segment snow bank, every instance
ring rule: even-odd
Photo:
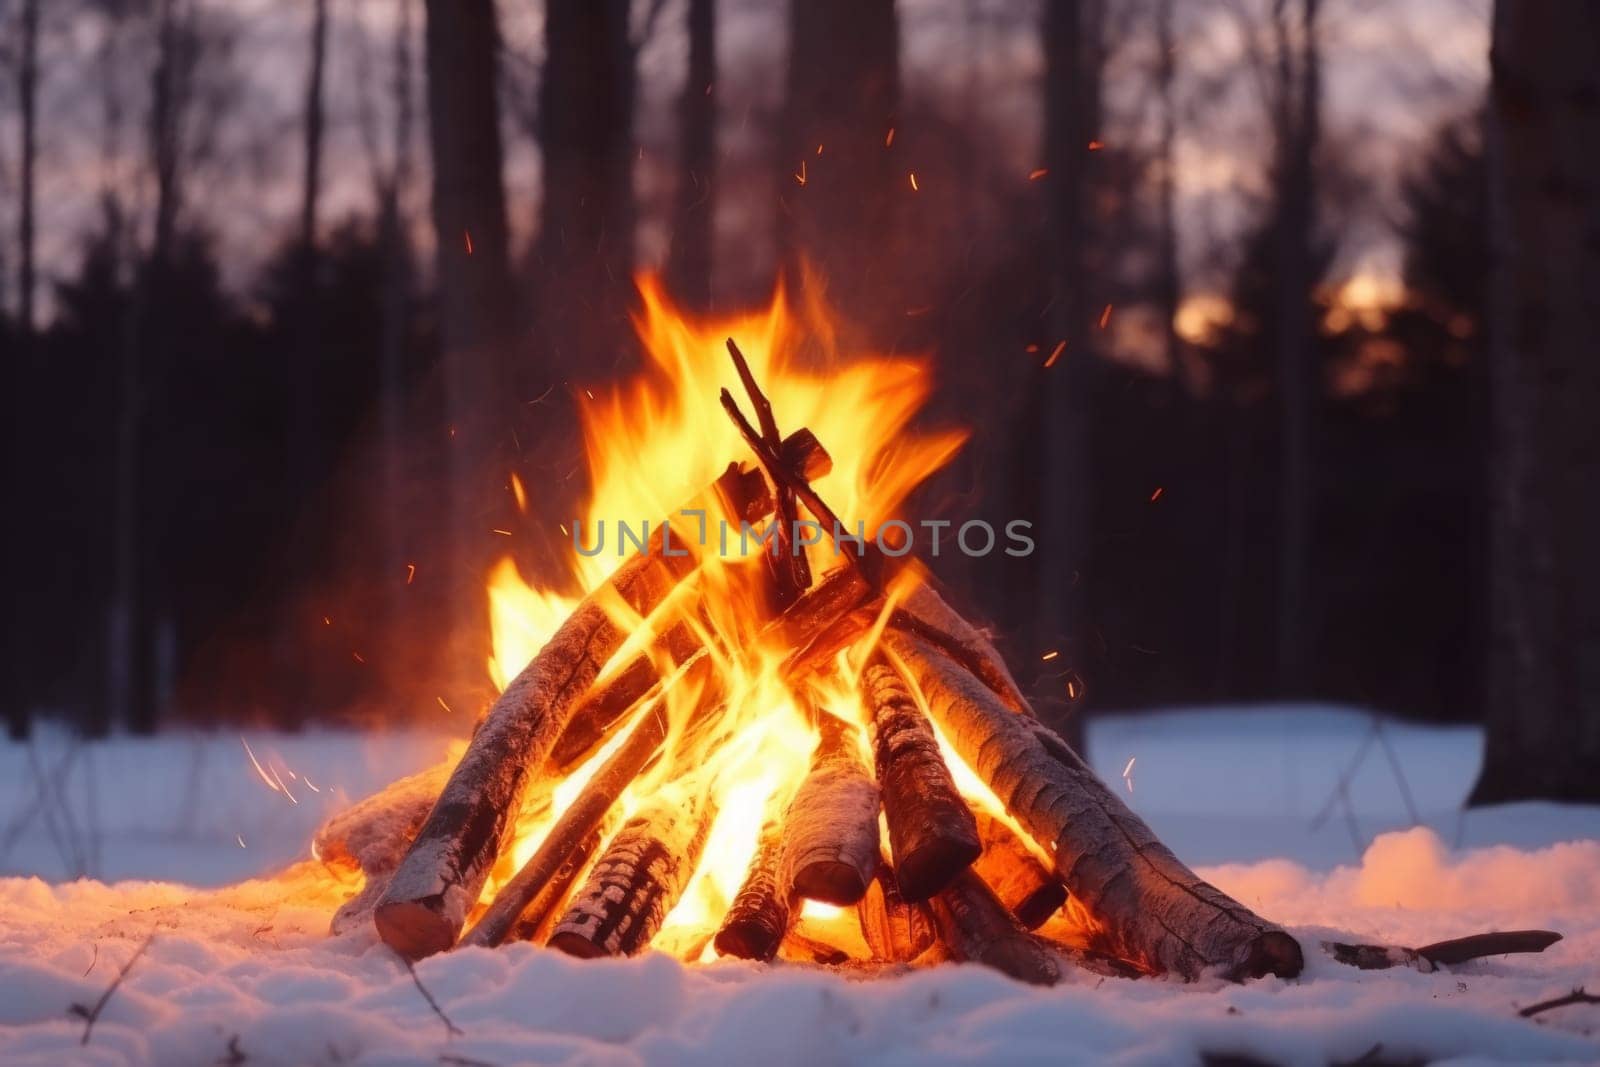
[[[0,1059],[9,1064],[223,1063],[237,1051],[249,1064],[566,1063],[600,1064],[807,1063],[1180,1063],[1223,1052],[1286,1065],[1355,1060],[1377,1047],[1387,1060],[1471,1058],[1481,1062],[1600,1061],[1600,1010],[1586,1005],[1560,1009],[1536,1023],[1517,1018],[1518,1007],[1600,979],[1600,847],[1590,841],[1525,852],[1505,847],[1451,854],[1433,832],[1422,829],[1380,837],[1359,864],[1322,875],[1284,861],[1215,868],[1208,875],[1291,927],[1309,948],[1324,936],[1415,944],[1493,926],[1549,925],[1568,935],[1544,955],[1476,961],[1448,973],[1361,972],[1312,953],[1302,980],[1202,986],[1073,975],[1065,986],[1041,991],[967,965],[863,982],[808,968],[727,963],[691,968],[659,955],[627,961],[579,961],[524,944],[450,954],[421,962],[416,972],[459,1033],[432,1012],[404,967],[365,930],[336,939],[325,936],[329,914],[348,890],[315,863],[298,864],[278,878],[209,891],[153,882],[47,884],[37,879],[0,880]],[[87,1048],[71,1004],[93,1005],[140,943],[155,937],[97,1021]]]
[[[246,736],[259,760],[295,788],[297,804],[262,782],[235,735],[116,741],[79,754],[95,772],[93,806],[80,771],[57,777],[61,802],[27,817],[35,765],[51,772],[68,748],[50,737],[35,752],[0,746],[0,869],[60,876],[70,840],[98,842],[103,874],[178,877],[192,885],[144,881],[47,883],[36,877],[0,878],[0,1061],[9,1063],[306,1064],[490,1063],[695,1064],[1195,1063],[1206,1053],[1301,1065],[1361,1059],[1600,1063],[1600,1007],[1575,1005],[1524,1021],[1516,1009],[1584,984],[1600,990],[1600,818],[1594,809],[1525,805],[1473,817],[1479,847],[1458,848],[1453,807],[1469,784],[1473,763],[1451,748],[1477,744],[1472,732],[1390,737],[1416,805],[1435,814],[1430,826],[1378,834],[1379,827],[1408,820],[1391,765],[1375,745],[1350,779],[1360,838],[1342,817],[1310,830],[1323,795],[1358,756],[1370,718],[1323,709],[1303,712],[1298,726],[1243,713],[1164,715],[1095,725],[1090,746],[1097,767],[1113,783],[1134,755],[1132,801],[1183,856],[1218,862],[1201,872],[1262,913],[1285,923],[1308,948],[1308,972],[1300,981],[1198,986],[1074,976],[1055,990],[1037,990],[965,965],[864,982],[805,967],[727,963],[690,968],[658,955],[630,961],[577,961],[523,944],[424,960],[416,972],[460,1034],[434,1014],[403,965],[366,929],[328,938],[328,918],[353,888],[305,857],[313,828],[348,799],[438,759],[440,737]],[[1542,955],[1479,960],[1448,973],[1364,972],[1337,965],[1315,949],[1322,938],[1416,945],[1491,928],[1555,928],[1567,937]],[[104,1010],[86,1047],[72,1004],[93,1005],[133,953],[155,937]],[[271,870],[297,856],[302,860],[273,877],[213,889],[192,888]],[[308,776],[325,794],[296,788]]]

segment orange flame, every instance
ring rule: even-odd
[[[641,310],[634,321],[647,365],[631,379],[586,390],[592,401],[581,405],[582,433],[592,490],[572,531],[574,543],[592,549],[605,523],[604,548],[596,555],[569,554],[574,588],[595,591],[620,562],[616,524],[654,529],[713,482],[732,460],[749,463],[753,457],[718,402],[722,388],[744,395],[724,342],[735,339],[769,398],[784,433],[808,427],[831,453],[834,469],[813,484],[847,524],[862,523],[869,536],[902,505],[910,492],[951,459],[966,438],[963,432],[922,432],[909,427],[932,387],[925,359],[844,351],[832,313],[815,298],[795,302],[780,284],[767,307],[738,315],[694,318],[676,309],[653,276],[640,277]],[[678,753],[698,692],[670,692],[668,753],[624,792],[613,828],[647,801],[677,793],[709,800],[716,812],[700,865],[653,945],[685,957],[701,955],[747,871],[768,806],[784,802],[805,776],[817,733],[778,670],[785,649],[762,649],[754,639],[764,619],[759,580],[733,526],[725,554],[711,515],[696,577],[712,635],[713,661],[726,708],[715,729],[695,734],[696,752]],[[522,669],[577,604],[573,597],[529,585],[508,556],[493,567],[488,584],[493,641],[489,675],[502,688]],[[539,819],[521,821],[511,862],[522,864],[626,731],[620,728],[605,747],[554,789],[554,802]],[[830,678],[818,706],[851,719],[860,713],[852,671]],[[826,536],[810,550],[816,574],[838,564]],[[662,630],[665,606],[643,624]],[[515,475],[512,484],[519,508],[526,501]],[[700,535],[692,519],[682,529]]]

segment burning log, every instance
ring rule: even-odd
[[[862,684],[872,729],[877,780],[881,790],[899,891],[909,901],[927,900],[977,859],[983,850],[975,818],[955,786],[928,721],[893,668],[876,656],[863,673]]]
[[[783,875],[783,841],[781,812],[772,812],[763,826],[755,857],[714,940],[715,949],[719,955],[766,962],[775,957],[792,921],[795,898],[787,879]]]
[[[550,754],[550,766],[557,774],[565,774],[583,762],[603,740],[618,720],[661,679],[659,665],[662,657],[674,664],[683,664],[700,646],[700,639],[687,623],[676,623],[656,640],[655,655],[639,654],[595,687],[578,707]],[[775,498],[761,469],[732,464],[715,484],[715,494],[731,522],[755,522],[774,512]],[[783,462],[801,478],[820,478],[832,470],[832,459],[810,430],[802,428],[783,439],[781,451]],[[811,601],[787,627],[808,637],[822,624],[843,610],[831,599]]]
[[[552,932],[548,945],[575,957],[631,956],[647,948],[668,912],[674,906],[697,865],[715,815],[713,806],[702,799],[685,804],[659,801],[639,812],[618,832]]]
[[[878,789],[860,755],[855,729],[830,714],[818,716],[821,733],[808,774],[789,806],[785,819],[785,862],[790,883],[799,895],[837,905],[849,905],[861,900],[879,862]]]
[[[971,868],[994,890],[996,895],[1027,929],[1036,930],[1061,908],[1067,898],[1067,889],[1004,821],[981,810],[976,816],[984,851]]]
[[[891,615],[890,625],[917,635],[933,644],[964,666],[993,690],[1009,707],[1020,711],[1027,706],[1025,698],[999,653],[985,636],[949,605],[934,587],[932,576],[923,572],[921,580]]]
[[[953,882],[929,901],[941,939],[956,959],[981,963],[1030,984],[1051,985],[1059,981],[1060,971],[1051,955],[1005,908],[984,881],[970,870],[963,870]]]
[[[644,712],[641,722],[585,786],[580,796],[563,812],[533,856],[501,890],[473,928],[462,938],[461,945],[494,946],[502,943],[522,914],[531,911],[572,855],[588,837],[594,835],[624,789],[659,749],[667,734],[667,714],[658,697]]]
[[[600,846],[603,836],[599,828],[587,835],[567,857],[548,882],[538,892],[511,928],[505,940],[542,944],[546,942],[553,925],[578,878],[585,872]]]
[[[1299,974],[1304,964],[1300,945],[1288,934],[1250,911],[1192,873],[1060,738],[1030,715],[1011,711],[986,684],[922,638],[890,627],[883,637],[886,646],[917,685],[955,748],[1033,838],[1054,855],[1056,870],[1070,891],[1099,921],[1115,954],[1150,970],[1194,979],[1212,970],[1234,980],[1271,974],[1289,978]]]
[[[381,938],[407,958],[419,958],[448,948],[455,942],[491,868],[505,844],[515,813],[521,805],[531,770],[540,767],[576,705],[627,635],[604,606],[613,595],[645,617],[693,567],[692,556],[665,555],[659,529],[649,552],[635,555],[582,603],[503,693],[479,724],[466,751],[377,906],[374,917]]]
[[[857,908],[862,935],[872,950],[874,959],[889,962],[908,962],[920,956],[935,944],[937,934],[932,914],[926,904],[909,902],[901,895],[894,872],[885,864],[881,864]]]

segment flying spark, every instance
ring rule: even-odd
[[[407,566],[408,573],[406,581],[408,585],[412,584],[416,570],[415,564],[409,563],[405,566]]]
[[[1164,491],[1164,487],[1157,487],[1152,493],[1148,499],[1152,503],[1156,502],[1162,495]]]
[[[909,177],[910,185],[913,191],[919,191],[919,187],[916,176],[914,172],[910,172]]]
[[[1066,345],[1066,340],[1061,340],[1055,346],[1043,366],[1047,368],[1051,367],[1057,360],[1063,352]]]
[[[1047,168],[1039,168],[1032,170],[1028,176],[1028,181],[1037,181],[1047,176],[1049,172]]]

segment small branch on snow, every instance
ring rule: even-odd
[[[500,1065],[490,1061],[450,1054],[441,1054],[438,1058],[438,1063],[451,1065],[455,1067],[500,1067]]]
[[[236,1067],[247,1062],[248,1057],[243,1051],[240,1044],[240,1035],[236,1033],[231,1035],[226,1046],[225,1054],[216,1061],[219,1067]]]
[[[85,1046],[89,1043],[94,1025],[101,1013],[133,967],[153,942],[154,936],[153,931],[119,970],[117,976],[92,1007],[87,1007],[79,1003],[72,1004],[68,1009],[69,1013],[84,1019],[86,1024],[79,1046]]]
[[[1600,995],[1588,994],[1583,987],[1578,987],[1568,994],[1531,1005],[1518,1011],[1521,1017],[1530,1018],[1546,1011],[1575,1004],[1600,1004]]]
[[[464,1031],[457,1027],[442,1009],[429,990],[424,986],[411,961],[401,954],[395,953],[404,965],[416,987],[434,1013],[447,1026],[447,1036],[464,1035]]]

